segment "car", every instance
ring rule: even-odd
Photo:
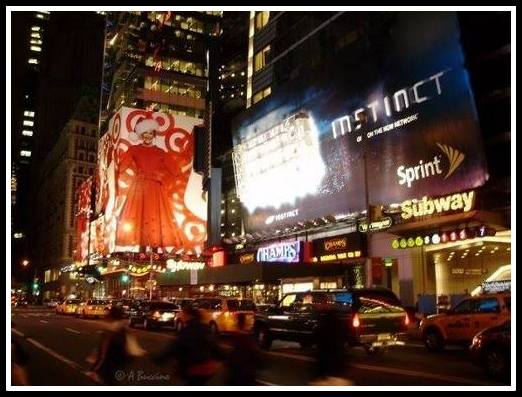
[[[174,326],[174,321],[179,307],[173,303],[161,301],[145,301],[136,306],[130,308],[128,322],[130,327],[140,324],[146,329],[158,328],[164,326]]]
[[[213,334],[238,332],[238,323],[237,319],[240,314],[245,315],[245,326],[247,330],[253,330],[254,316],[256,307],[253,301],[249,299],[232,298],[222,297],[213,297],[209,298],[199,298],[194,300],[192,305],[200,311],[201,315],[202,321],[209,326],[210,330]],[[179,332],[186,322],[183,311],[180,311],[176,318],[176,328]]]
[[[90,299],[79,304],[76,309],[76,315],[83,318],[88,318],[90,317],[95,318],[99,318],[108,316],[110,308],[110,302],[104,300]]]
[[[80,304],[82,302],[78,299],[66,299],[61,305],[57,306],[57,311],[60,306],[60,310],[56,312],[63,314],[76,314],[76,310]]]
[[[340,317],[343,323],[347,325],[346,340],[347,345],[351,347],[360,346],[364,347],[368,354],[374,354],[389,346],[404,344],[403,339],[409,323],[409,319],[399,300],[391,290],[380,288],[356,288],[334,291],[314,291],[290,293],[286,294],[276,306],[264,312],[258,312],[255,317],[254,332],[258,345],[262,348],[268,350],[274,340],[286,340],[298,342],[304,348],[312,346],[315,342],[315,334],[322,316],[327,310],[334,310]]]
[[[501,381],[509,381],[511,365],[511,321],[507,320],[503,324],[487,328],[481,331],[473,338],[472,343],[469,349],[470,350],[472,362],[476,365],[481,367],[492,377]]]
[[[259,312],[265,312],[272,308],[276,306],[275,304],[256,304],[256,311]]]
[[[109,307],[115,306],[119,306],[122,308],[124,315],[125,318],[128,318],[130,313],[130,309],[135,306],[138,306],[141,302],[141,301],[130,299],[122,299],[116,300],[117,299],[109,301]]]
[[[59,303],[59,301],[55,299],[49,299],[44,302],[44,305],[48,308],[56,308],[56,307]]]
[[[489,327],[499,325],[511,318],[510,305],[510,294],[502,293],[497,294],[487,294],[466,298],[449,310],[443,313],[429,316],[423,319],[420,324],[420,333],[426,347],[430,352],[439,352],[443,350],[446,345],[461,345],[468,347],[472,341],[473,337],[482,330]]]

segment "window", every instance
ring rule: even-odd
[[[34,111],[24,111],[24,116],[29,117],[34,117],[35,114]]]
[[[33,51],[37,52],[41,52],[41,47],[39,46],[30,46],[30,50]]]
[[[84,161],[85,159],[85,157],[83,152],[80,152],[78,157],[80,161]]]
[[[456,306],[453,311],[458,314],[471,313],[472,311],[472,300],[465,300]]]
[[[38,59],[34,58],[30,58],[28,61],[29,64],[37,64],[39,63]]]
[[[21,150],[20,153],[21,156],[24,157],[31,157],[31,151],[23,150]]]
[[[256,12],[255,21],[255,25],[256,31],[261,29],[262,28],[268,23],[270,15],[270,11],[259,11],[261,12]]]
[[[41,27],[39,26],[32,26],[31,30],[35,32],[37,32],[41,30]]]
[[[49,269],[50,270],[46,270],[44,274],[44,282],[47,283],[51,281],[51,270]]]
[[[34,32],[30,35],[31,38],[40,39],[41,37],[40,33]]]
[[[22,135],[25,136],[33,136],[33,131],[29,130],[22,130]]]
[[[497,298],[493,297],[494,298],[485,298],[480,300],[478,306],[478,312],[481,313],[495,313],[500,311],[500,307],[498,303]]]
[[[284,308],[288,308],[294,303],[296,299],[296,295],[294,294],[290,294],[292,295],[288,295],[283,298],[281,305]]]
[[[30,44],[38,45],[42,45],[42,40],[35,39],[31,39],[30,42]]]
[[[268,45],[260,51],[254,55],[254,71],[256,72],[260,70],[265,67],[268,62],[268,58],[270,54],[270,45]]]
[[[23,120],[23,125],[26,126],[34,126],[34,121],[28,120]]]
[[[83,125],[80,129],[80,131],[82,135],[85,135],[85,128]]]
[[[254,104],[258,102],[271,94],[271,87],[268,87],[264,89],[257,92],[253,97],[253,102]]]

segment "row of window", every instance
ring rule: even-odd
[[[156,20],[167,26],[172,26],[176,28],[180,28],[185,30],[189,30],[193,32],[202,33],[211,31],[211,27],[209,25],[205,30],[205,25],[202,21],[189,17],[178,14],[176,14],[168,19],[167,12],[148,12],[148,18],[152,21]]]
[[[269,61],[270,53],[271,49],[270,45],[268,45],[254,55],[254,72],[257,72],[264,68],[268,63]]]
[[[145,76],[144,88],[148,90],[177,95],[183,96],[187,96],[193,98],[203,98],[203,88],[196,87],[195,85],[183,83],[176,81],[161,79],[157,77]]]
[[[90,129],[88,132],[85,126],[82,126],[76,125],[75,132],[77,134],[83,135],[87,135],[93,137],[94,137],[98,134],[97,133],[96,129]]]
[[[257,92],[253,97],[253,102],[254,104],[269,96],[271,93],[271,88],[270,86],[266,88]]]
[[[145,64],[147,66],[165,70],[174,71],[178,72],[203,77],[201,76],[206,76],[206,72],[205,68],[202,64],[194,62],[190,62],[170,57],[159,57],[155,59],[150,55],[146,60]]]
[[[199,109],[187,108],[180,106],[166,104],[162,103],[152,102],[145,102],[144,107],[146,110],[150,110],[158,112],[169,113],[174,115],[183,116],[187,116],[191,117],[200,118],[200,119],[204,117],[204,111]]]

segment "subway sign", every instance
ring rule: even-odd
[[[283,262],[294,263],[299,262],[300,258],[301,245],[300,241],[294,241],[290,242],[284,242],[272,244],[258,248],[256,258],[258,262]]]
[[[438,215],[442,215],[451,212],[468,212],[473,209],[475,201],[475,191],[470,191],[468,192],[458,193],[437,198],[429,198],[426,196],[419,200],[415,199],[404,201],[401,205],[402,212],[400,217],[404,220],[409,220],[413,218],[420,218],[425,216]]]

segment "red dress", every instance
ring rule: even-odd
[[[117,183],[122,180],[127,180],[130,185],[126,188],[118,185],[118,194],[124,197],[124,203],[118,222],[116,244],[122,246],[129,246],[134,245],[158,247],[179,247],[183,244],[182,233],[177,224],[174,215],[172,192],[176,177],[181,177],[181,169],[169,155],[161,149],[155,146],[147,146],[142,144],[130,147],[122,156],[119,167]],[[127,172],[132,169],[132,173]]]

